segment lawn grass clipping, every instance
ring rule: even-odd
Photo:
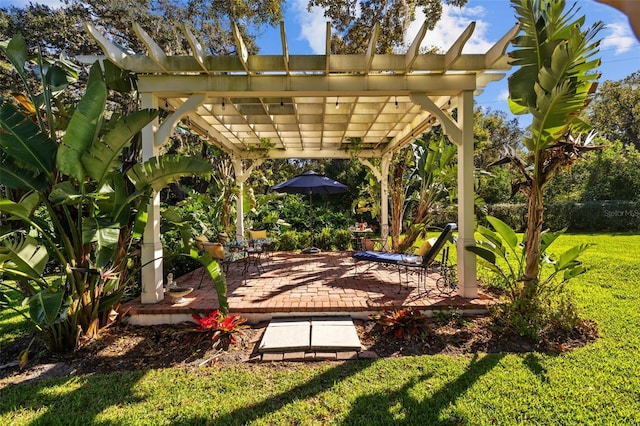
[[[543,424],[547,425],[592,424],[640,424],[640,314],[637,308],[640,294],[640,265],[635,258],[640,249],[640,235],[565,235],[558,240],[551,251],[557,253],[579,243],[594,243],[582,258],[591,270],[568,284],[578,300],[582,316],[596,321],[601,336],[594,344],[560,355],[549,355],[540,353],[451,356],[441,355],[326,363],[243,365],[221,368],[204,368],[193,371],[176,368],[46,380],[30,384],[8,386],[0,391],[0,424],[159,424],[257,424],[339,424],[343,425],[432,424]]]

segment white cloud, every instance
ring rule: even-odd
[[[507,89],[502,89],[498,94],[496,98],[496,102],[497,101],[503,102],[508,100],[509,94],[509,90]]]
[[[52,8],[58,8],[63,6],[62,1],[60,0],[14,0],[6,1],[2,0],[0,3],[0,7],[7,7],[12,6],[20,8],[23,8],[29,5],[29,3],[40,4],[48,6]]]
[[[494,44],[486,39],[487,22],[480,19],[485,15],[485,10],[482,6],[461,8],[449,6],[444,4],[442,18],[438,23],[433,31],[427,32],[423,42],[424,47],[437,47],[445,52],[472,21],[476,21],[476,26],[472,36],[465,46],[464,53],[484,53]],[[308,0],[293,0],[290,4],[291,10],[296,17],[295,21],[300,25],[300,39],[305,40],[309,45],[314,54],[324,54],[326,46],[326,24],[327,20],[321,8],[315,7],[311,11],[307,11]],[[405,38],[405,42],[408,47],[415,37],[424,20],[424,15],[421,10],[417,10],[415,19],[408,28]]]
[[[636,44],[636,40],[634,36],[630,31],[628,23],[618,22],[617,23],[607,24],[607,29],[610,29],[610,34],[603,39],[600,46],[602,50],[608,49],[615,50],[615,55],[619,55],[628,51]]]
[[[459,8],[443,4],[443,11],[441,19],[433,30],[427,32],[423,40],[422,47],[427,48],[435,47],[445,53],[473,20],[477,23],[473,34],[466,44],[463,50],[464,53],[484,53],[494,44],[486,39],[487,22],[481,19],[485,14],[485,10],[482,6],[473,7]],[[419,10],[416,13],[416,18],[407,31],[405,41],[407,47],[411,44],[423,23],[425,19],[425,14]]]
[[[318,7],[313,8],[311,12],[307,11],[307,4],[308,0],[293,0],[292,5],[292,10],[296,17],[296,21],[300,26],[300,39],[305,40],[309,45],[314,54],[324,54],[326,49],[326,26],[327,18],[324,17],[324,13],[322,9]]]

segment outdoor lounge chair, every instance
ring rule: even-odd
[[[402,284],[401,273],[402,268],[420,268],[420,273],[427,273],[437,255],[451,237],[453,232],[458,226],[454,223],[448,223],[441,233],[430,246],[422,256],[421,260],[419,255],[411,255],[399,253],[393,253],[374,251],[360,251],[353,254],[352,257],[356,262],[356,276],[357,274],[357,262],[362,261],[384,264],[385,265],[397,266],[400,279],[400,284]],[[428,247],[424,243],[423,248]]]

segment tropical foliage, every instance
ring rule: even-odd
[[[426,326],[427,316],[418,309],[408,308],[409,309],[391,310],[384,310],[378,313],[370,315],[369,319],[374,321],[382,327],[384,333],[390,333],[400,340],[409,340],[417,338],[425,332]]]
[[[520,334],[538,339],[542,333],[555,332],[559,329],[570,330],[576,326],[579,320],[575,307],[570,298],[562,296],[564,283],[584,273],[588,270],[577,258],[588,248],[589,244],[580,244],[570,248],[557,256],[548,255],[547,250],[563,232],[544,232],[541,236],[541,254],[538,265],[541,272],[537,286],[525,285],[523,279],[526,266],[525,236],[519,237],[506,223],[489,215],[487,219],[494,230],[478,225],[478,233],[483,237],[468,249],[478,255],[483,265],[496,274],[497,280],[492,284],[504,291],[507,302],[499,307],[502,320]]]
[[[519,67],[509,79],[509,105],[513,114],[532,114],[532,123],[522,141],[527,151],[526,159],[522,160],[513,152],[510,156],[524,176],[524,180],[519,183],[519,189],[527,196],[528,202],[525,281],[535,287],[539,279],[539,265],[543,224],[543,191],[547,184],[560,167],[569,165],[576,161],[587,147],[591,138],[580,137],[587,127],[578,117],[591,100],[596,88],[598,75],[594,72],[600,61],[594,58],[597,52],[598,43],[594,39],[602,28],[602,23],[596,23],[593,27],[582,30],[586,18],[576,16],[579,9],[575,4],[565,11],[566,1],[536,0],[511,0],[523,32],[512,41],[516,49],[509,53],[515,66]]]
[[[208,162],[184,156],[160,156],[139,164],[140,148],[138,136],[141,129],[157,117],[157,111],[142,110],[130,115],[105,114],[110,87],[116,87],[123,82],[104,73],[98,64],[91,67],[86,91],[77,105],[64,105],[54,100],[77,76],[76,69],[63,60],[47,61],[39,54],[35,59],[29,56],[24,37],[18,35],[0,47],[24,85],[24,93],[17,94],[14,100],[0,98],[0,155],[2,159],[0,182],[8,194],[0,199],[0,212],[7,223],[0,241],[0,274],[14,280],[29,307],[29,316],[37,325],[52,351],[74,350],[80,336],[94,337],[106,322],[113,319],[127,283],[131,278],[130,262],[145,225],[147,204],[151,194],[183,176],[209,172]],[[39,86],[32,86],[31,81],[39,81]]]
[[[192,317],[196,323],[199,331],[204,332],[212,332],[211,337],[212,341],[223,340],[227,340],[231,344],[236,344],[235,334],[248,327],[249,326],[245,324],[247,320],[237,315],[228,315],[218,310],[214,310],[205,315],[199,314],[193,314]]]
[[[414,142],[415,166],[412,171],[410,179],[416,182],[417,189],[409,195],[408,201],[410,204],[407,209],[408,214],[406,232],[405,237],[399,246],[399,251],[405,251],[414,244],[417,239],[425,236],[430,222],[434,219],[437,207],[447,206],[450,199],[456,193],[452,189],[451,183],[455,180],[455,167],[452,162],[455,158],[456,148],[447,141],[445,137],[441,137],[429,142],[419,139]]]

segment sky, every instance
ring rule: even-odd
[[[434,30],[428,32],[423,41],[423,46],[435,46],[445,52],[473,20],[477,23],[474,33],[465,46],[463,53],[484,53],[508,31],[517,21],[509,0],[469,0],[467,6],[461,9],[444,5],[443,17]],[[592,0],[578,0],[579,14],[586,16],[586,24],[591,25],[598,20],[604,21],[605,29],[598,34],[601,40],[600,55],[602,62],[599,71],[602,75],[599,82],[620,80],[640,69],[640,44],[632,32],[626,15],[611,7]],[[321,10],[314,10],[310,13],[306,11],[307,0],[288,0],[285,12],[285,24],[290,54],[325,53],[325,35],[326,21]],[[497,82],[490,83],[482,94],[476,97],[476,105],[485,108],[506,111],[511,118],[507,102],[508,93],[507,74],[505,78]],[[258,43],[263,54],[281,54],[282,50],[278,28],[265,33]],[[418,13],[414,22],[409,28],[406,39],[409,45],[422,24],[424,15]],[[531,120],[527,117],[519,117],[520,126],[525,126]]]
[[[517,21],[508,0],[469,0],[467,6],[461,9],[445,5],[442,19],[433,31],[427,32],[422,45],[430,47],[435,46],[445,52],[472,21],[476,21],[476,28],[463,53],[484,53],[508,31]],[[577,0],[581,15],[586,15],[588,26],[597,20],[602,20],[606,28],[598,34],[602,41],[600,47],[601,67],[601,83],[607,80],[620,80],[640,69],[640,44],[632,32],[626,16],[612,7],[599,3],[594,0]],[[284,14],[289,54],[325,54],[325,36],[326,21],[321,10],[317,9],[307,12],[307,0],[286,0]],[[482,94],[476,97],[476,106],[508,112],[507,99],[507,77],[497,82],[490,83]],[[280,28],[266,29],[258,40],[261,54],[281,54]],[[423,21],[423,17],[418,13],[407,34],[407,44],[411,43]],[[28,4],[30,0],[0,0],[0,7],[12,5],[20,7]],[[56,0],[45,0],[36,2],[57,6],[61,3]],[[520,118],[520,125],[526,125],[527,118]]]

